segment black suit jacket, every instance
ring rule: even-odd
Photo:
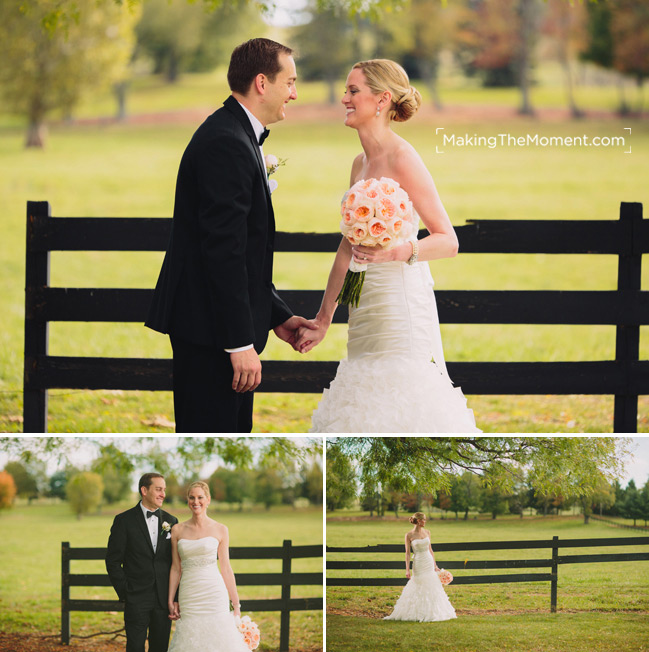
[[[161,606],[167,606],[169,575],[172,559],[171,550],[171,540],[162,528],[162,523],[167,522],[171,527],[177,523],[178,519],[161,509],[158,540],[155,554],[142,510],[139,503],[135,507],[116,516],[111,529],[105,561],[108,574],[120,600],[125,601],[150,592],[157,593]]]
[[[172,232],[146,324],[150,328],[200,345],[214,345],[221,349],[234,348],[253,343],[258,353],[263,350],[270,330],[290,317],[293,313],[278,296],[272,283],[272,276],[275,223],[265,167],[250,120],[236,99],[230,97],[196,131],[182,157],[177,180]]]

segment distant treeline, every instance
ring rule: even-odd
[[[100,506],[119,502],[133,495],[133,475],[125,473],[101,458],[94,461],[86,471],[71,466],[47,476],[38,469],[31,469],[21,462],[9,462],[0,474],[0,509],[10,507],[16,497],[32,500],[42,497],[53,497],[68,501],[72,509],[79,517],[96,509]],[[256,469],[236,470],[223,467],[217,469],[206,481],[210,487],[213,503],[227,503],[232,508],[243,509],[244,504],[254,503],[264,505],[267,509],[280,504],[295,506],[300,499],[314,505],[322,505],[323,474],[320,465],[315,460],[292,472],[280,466],[276,468],[265,466]],[[185,501],[187,485],[198,478],[193,475],[186,477],[171,472],[165,474],[168,501]]]

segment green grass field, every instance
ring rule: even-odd
[[[132,506],[127,502],[118,507],[112,506],[78,521],[66,504],[21,506],[1,514],[0,519],[3,535],[0,541],[0,618],[4,632],[56,633],[60,627],[61,541],[69,541],[72,547],[106,547],[113,515]],[[209,515],[229,526],[231,546],[281,546],[284,539],[291,539],[295,545],[313,545],[323,542],[321,509],[305,509],[275,508],[268,511],[256,509],[237,512],[210,510]],[[303,651],[322,649],[323,623],[321,612],[294,612],[291,616],[291,649]],[[115,613],[72,612],[72,634],[85,634],[120,629],[123,624],[123,615]],[[279,645],[279,612],[254,613],[262,633],[262,650],[277,650]],[[235,573],[266,572],[281,572],[281,560],[233,560],[232,565]],[[243,586],[238,589],[241,599],[280,597],[281,587]],[[110,588],[73,587],[71,597],[115,599],[114,591]],[[100,561],[71,561],[73,573],[104,573],[106,566]],[[293,567],[296,572],[316,572],[322,570],[322,558],[294,560]],[[322,596],[321,586],[292,587],[292,597]],[[189,516],[188,508],[182,503],[167,509],[183,521]]]
[[[649,649],[649,562],[617,562],[590,564],[563,564],[559,566],[558,613],[550,614],[550,587],[548,582],[447,586],[446,590],[459,619],[440,623],[383,622],[381,618],[389,613],[400,592],[400,587],[328,587],[327,592],[327,648],[329,652],[377,652],[381,650],[412,652],[418,649],[484,651],[631,651]],[[592,522],[584,526],[582,517],[500,517],[495,520],[430,520],[427,525],[435,542],[547,540],[556,534],[560,539],[629,537],[643,534]],[[332,546],[360,546],[387,543],[400,544],[410,526],[405,516],[398,520],[388,517],[383,520],[336,520],[340,517],[330,516],[327,521],[327,545]],[[442,568],[445,560],[526,559],[544,559],[550,556],[549,549],[530,550],[469,551],[439,553],[435,559]],[[648,551],[646,546],[562,549],[560,555],[594,554]],[[402,572],[389,570],[351,571],[330,570],[327,577],[401,577]],[[328,559],[344,560],[359,559],[403,560],[403,554],[377,554],[329,553]],[[453,570],[455,576],[517,573],[521,570]]]
[[[397,129],[418,148],[433,176],[454,224],[461,225],[468,219],[617,219],[620,201],[648,201],[642,159],[649,145],[649,122],[608,119],[553,123],[521,118],[491,122],[456,123],[448,113],[435,118],[423,116]],[[25,151],[21,128],[9,125],[0,129],[0,182],[3,236],[0,242],[0,310],[4,318],[0,338],[0,430],[21,431],[25,210],[26,200],[50,200],[54,216],[171,216],[175,179],[180,156],[196,124],[55,126],[45,151]],[[287,122],[275,126],[265,150],[289,161],[275,174],[280,186],[274,196],[278,230],[336,231],[339,201],[348,181],[350,161],[359,150],[358,137],[339,122],[291,121],[290,107]],[[528,256],[463,255],[431,265],[438,289],[615,289],[617,261],[611,256]],[[448,360],[592,360],[614,358],[615,330],[608,326],[443,325],[443,337]],[[165,432],[164,420],[174,419],[170,393],[50,391],[50,432]],[[613,397],[484,397],[469,397],[480,427],[487,432],[609,432],[612,428]],[[162,253],[53,252],[51,284],[72,287],[153,287],[161,264]],[[136,324],[53,323],[50,328],[50,352],[55,355],[76,355],[166,357],[171,353],[167,339]],[[625,148],[447,148],[444,154],[435,153],[440,140],[434,129],[443,125],[447,134],[489,136],[498,134],[564,136],[621,136],[630,125],[632,154],[623,154]],[[305,432],[319,396],[257,394],[255,428],[259,432]],[[214,76],[197,76],[172,89],[152,82],[136,85],[131,106],[147,111],[220,104],[209,91]],[[274,273],[278,288],[324,288],[332,255],[278,254]],[[308,359],[337,360],[345,356],[346,327],[338,324]],[[297,354],[271,336],[265,359],[297,359]],[[108,101],[99,97],[80,112],[90,116],[107,111]],[[649,400],[641,398],[639,431],[649,431]],[[649,358],[649,329],[642,328],[640,357]],[[303,97],[314,100],[323,88],[304,84]],[[479,94],[485,104],[509,101],[494,91],[494,96]],[[646,288],[649,273],[645,268],[642,287]],[[601,96],[598,106],[609,106]]]

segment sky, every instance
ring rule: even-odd
[[[631,439],[631,449],[632,457],[626,458],[624,466],[624,474],[620,480],[623,487],[632,478],[639,487],[645,484],[649,478],[649,435],[633,437]],[[88,445],[81,445],[75,454],[70,455],[70,462],[76,465],[83,466],[91,461],[95,454],[95,448]],[[172,448],[177,445],[178,436],[157,436],[156,438],[162,448]],[[218,459],[206,464],[203,470],[204,477],[209,477],[219,464]],[[9,461],[6,453],[0,452],[0,469],[4,468],[5,464]],[[53,473],[56,469],[56,463],[52,460],[48,465],[48,474]],[[304,437],[294,437],[295,439],[305,441]],[[128,438],[121,438],[122,441],[128,441]]]

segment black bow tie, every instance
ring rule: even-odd
[[[259,146],[262,146],[264,142],[268,136],[270,132],[269,129],[265,128],[263,132],[259,138]]]
[[[160,513],[159,508],[158,510],[152,511],[147,510],[146,515],[147,519],[155,515],[155,516],[159,516]]]

